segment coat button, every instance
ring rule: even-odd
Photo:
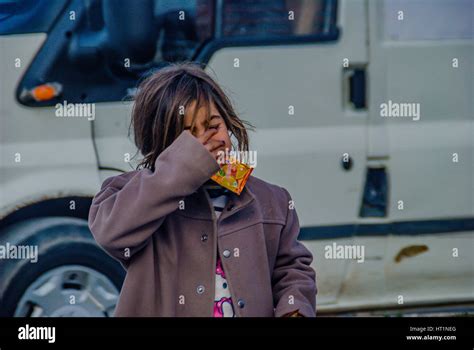
[[[206,242],[208,239],[208,235],[207,234],[203,234],[201,237],[201,241],[204,242]]]
[[[224,250],[223,253],[222,253],[225,258],[229,258],[231,254],[232,253],[228,250]]]
[[[242,309],[243,308],[245,307],[245,301],[243,299],[239,299],[237,303],[238,307]]]
[[[205,290],[205,287],[203,285],[199,285],[196,290],[198,294],[203,294]]]

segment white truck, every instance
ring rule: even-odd
[[[0,316],[112,316],[125,271],[96,245],[87,227],[88,209],[104,178],[134,169],[136,150],[129,135],[130,101],[141,76],[170,62],[186,60],[201,61],[229,93],[242,117],[257,126],[251,137],[251,148],[259,153],[254,175],[287,188],[293,197],[301,224],[300,238],[313,253],[317,274],[319,314],[370,312],[453,305],[463,308],[474,303],[474,227],[473,0],[255,0],[251,3],[232,0],[133,1],[27,0],[20,2],[1,1],[0,5]]]

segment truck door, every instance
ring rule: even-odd
[[[220,83],[230,91],[241,117],[256,126],[256,133],[250,135],[251,149],[257,152],[256,176],[287,188],[292,196],[302,228],[300,237],[315,256],[314,265],[318,275],[318,304],[329,308],[336,303],[348,268],[349,259],[326,255],[326,247],[332,249],[333,245],[350,245],[359,219],[358,214],[365,174],[367,114],[365,88],[367,63],[366,26],[366,1],[273,1],[272,11],[259,11],[257,6],[225,0],[216,39],[201,54],[200,58],[208,60],[208,70],[216,73]]]
[[[370,127],[372,138],[368,145],[385,151],[379,156],[390,183],[389,217],[391,225],[387,228],[381,225],[373,229],[379,235],[387,235],[385,266],[386,289],[383,293],[384,304],[398,306],[423,303],[459,302],[472,299],[474,258],[472,254],[474,226],[473,193],[473,144],[474,140],[473,117],[473,61],[472,2],[460,0],[446,1],[392,0],[370,3],[370,42],[371,81]]]

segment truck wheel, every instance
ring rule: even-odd
[[[48,218],[34,220],[16,225],[6,234],[0,233],[0,244],[8,244],[12,246],[37,248],[37,262],[34,258],[10,259],[0,260],[0,316],[5,317],[107,317],[113,315],[125,274],[124,270],[120,263],[108,256],[96,243],[91,234],[85,221],[73,218]]]

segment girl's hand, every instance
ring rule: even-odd
[[[216,160],[217,161],[219,151],[223,151],[225,148],[225,141],[221,140],[212,140],[212,137],[217,133],[217,129],[207,129],[203,134],[196,138],[204,145],[204,146],[213,156]]]

